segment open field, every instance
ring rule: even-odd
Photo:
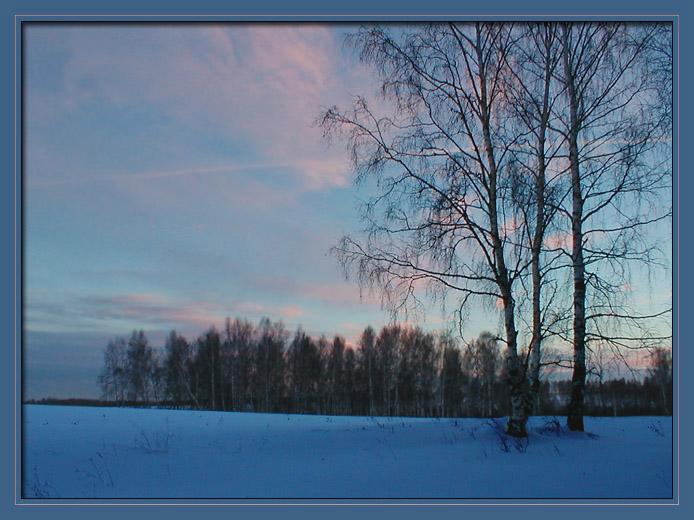
[[[522,441],[505,436],[499,428],[504,420],[386,418],[285,415],[146,409],[24,405],[23,498],[519,498],[670,498],[672,494],[672,418],[664,417],[586,418],[587,433],[569,433],[550,418],[536,417],[529,422],[530,436]]]

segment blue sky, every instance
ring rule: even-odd
[[[96,375],[107,339],[142,327],[157,344],[172,327],[194,336],[230,316],[281,319],[292,329],[300,324],[312,334],[343,334],[352,340],[369,322],[377,327],[389,320],[376,299],[360,295],[356,284],[345,281],[338,263],[328,252],[344,233],[360,230],[356,207],[360,194],[353,188],[345,148],[327,145],[313,122],[323,106],[349,103],[353,95],[373,89],[372,78],[343,47],[341,39],[350,26],[233,24],[229,25],[35,25],[25,28],[24,201],[24,308],[26,397],[94,395]]]
[[[364,193],[353,187],[348,158],[341,143],[328,147],[313,122],[323,107],[349,105],[354,95],[374,93],[377,87],[372,74],[341,43],[349,25],[243,23],[222,25],[35,24],[24,29],[24,271],[25,397],[98,397],[96,379],[107,340],[143,328],[156,346],[173,327],[193,337],[212,325],[221,326],[226,316],[283,320],[290,329],[300,325],[311,334],[343,334],[351,342],[368,323],[378,328],[391,319],[374,296],[360,295],[357,283],[345,281],[337,260],[327,254],[343,234],[360,231],[357,206]],[[497,328],[498,317],[481,318],[489,309],[470,321],[468,335],[474,338],[483,328]],[[438,308],[421,317],[428,328],[444,328],[445,320]]]

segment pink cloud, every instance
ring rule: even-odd
[[[344,90],[344,85],[336,83],[336,78],[346,79],[338,39],[324,26],[308,24],[222,24],[205,26],[106,26],[102,28],[74,26],[52,30],[53,37],[66,43],[69,58],[61,75],[62,91],[49,94],[30,87],[27,91],[29,121],[43,114],[41,106],[60,106],[49,117],[57,118],[78,109],[105,102],[133,113],[154,108],[185,128],[202,132],[213,132],[232,143],[252,145],[264,162],[288,167],[286,174],[297,177],[309,190],[346,185],[348,162],[344,153],[336,148],[327,151],[321,140],[320,130],[311,125],[320,107],[334,103]],[[29,51],[35,48],[30,45],[38,33],[33,29],[28,32]],[[206,168],[210,165],[192,165],[191,168]],[[312,157],[307,162],[296,157]]]
[[[271,277],[255,278],[250,281],[254,287],[276,294],[288,295],[295,299],[300,299],[313,301],[319,304],[324,304],[341,307],[373,307],[380,306],[380,300],[377,295],[373,295],[366,291],[361,292],[357,284],[349,281],[325,282],[299,281],[279,279],[275,279]]]
[[[215,323],[223,322],[225,316],[218,305],[207,302],[196,303],[190,302],[183,302],[177,303],[159,295],[147,293],[130,293],[99,297],[87,297],[81,298],[79,303],[85,307],[82,311],[85,316],[98,319],[109,319],[135,321],[143,323],[177,326],[186,326],[193,325],[205,327]]]
[[[305,314],[305,310],[299,305],[279,306],[267,305],[252,301],[242,301],[227,303],[210,301],[190,302],[173,300],[159,295],[148,293],[128,293],[109,296],[87,297],[79,298],[76,310],[81,317],[90,319],[127,321],[131,323],[127,326],[147,328],[145,326],[169,327],[181,329],[203,329],[213,325],[221,328],[227,317],[237,316],[255,318],[266,316],[272,319],[293,319]]]
[[[292,319],[305,314],[305,310],[301,306],[295,305],[288,306],[282,307],[279,309],[279,314],[289,319]]]
[[[233,309],[238,312],[244,313],[257,314],[264,312],[264,307],[256,302],[248,301],[243,301],[235,304]]]
[[[305,91],[311,96],[334,86],[335,82],[331,73],[335,64],[336,43],[330,31],[324,26],[313,24],[259,24],[248,27],[247,36],[252,52],[252,60],[258,64],[260,69],[270,72],[270,77],[278,82],[275,88],[287,88],[293,92]]]
[[[347,187],[350,183],[351,173],[349,163],[343,158],[334,158],[307,160],[298,162],[292,165],[300,171],[305,180],[305,186],[310,189],[319,190],[328,187]]]

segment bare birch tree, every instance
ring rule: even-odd
[[[375,178],[381,192],[363,208],[369,232],[365,241],[346,236],[336,249],[347,270],[356,266],[361,284],[382,289],[387,302],[394,310],[417,301],[416,289],[421,283],[440,294],[452,292],[459,294],[461,309],[475,296],[498,301],[503,314],[506,369],[512,404],[506,432],[520,436],[526,435],[525,377],[518,355],[514,285],[527,266],[507,230],[513,221],[508,166],[514,136],[507,133],[507,111],[502,110],[506,55],[512,42],[511,32],[502,24],[488,23],[460,24],[449,23],[394,29],[395,35],[381,27],[364,28],[352,39],[363,61],[374,66],[381,75],[383,96],[395,106],[390,116],[378,116],[361,97],[351,111],[327,110],[320,120],[327,136],[340,132],[347,137],[358,179]]]
[[[565,86],[565,102],[561,109],[557,130],[563,134],[568,144],[568,164],[571,186],[567,203],[558,209],[570,223],[571,243],[570,258],[573,276],[573,305],[572,342],[574,351],[571,399],[566,422],[571,430],[583,430],[583,397],[586,374],[586,350],[588,341],[601,341],[611,345],[618,356],[620,349],[653,346],[669,336],[656,333],[649,329],[647,320],[660,316],[668,310],[645,316],[640,315],[619,296],[628,282],[630,266],[634,263],[653,265],[664,263],[657,243],[650,239],[646,230],[671,217],[671,204],[664,197],[671,189],[671,130],[667,110],[663,110],[661,92],[665,78],[653,70],[653,62],[662,65],[662,57],[652,53],[655,43],[660,47],[668,34],[662,26],[650,24],[594,23],[565,23],[561,25],[562,66],[557,73],[558,80]]]
[[[642,263],[650,268],[668,264],[651,230],[671,218],[671,115],[667,102],[672,83],[671,27],[659,24],[586,23],[509,23],[440,24],[364,28],[350,38],[365,63],[374,67],[381,77],[383,99],[392,106],[385,116],[359,97],[351,110],[327,109],[320,120],[326,136],[346,136],[359,182],[374,182],[378,193],[364,205],[365,237],[345,236],[336,250],[347,272],[355,270],[362,286],[381,289],[385,304],[395,311],[418,305],[421,287],[438,297],[457,294],[461,317],[468,304],[481,298],[496,302],[502,312],[505,335],[505,367],[512,404],[507,433],[522,436],[538,392],[542,340],[553,334],[573,347],[573,381],[568,427],[583,430],[582,407],[586,370],[586,351],[591,341],[607,343],[617,357],[626,349],[657,346],[670,337],[651,321],[667,314],[668,308],[647,315],[639,314],[625,296],[633,264]],[[518,323],[531,330],[526,359],[519,357]],[[564,307],[559,291],[565,272],[571,272],[572,301]]]
[[[561,180],[560,154],[563,149],[564,138],[552,131],[556,117],[553,111],[555,101],[562,91],[553,79],[561,57],[557,23],[540,23],[518,24],[514,30],[516,37],[507,57],[505,97],[508,109],[513,115],[511,123],[518,137],[512,152],[512,175],[516,178],[513,182],[512,202],[521,214],[517,227],[517,239],[528,250],[530,266],[530,288],[525,287],[525,278],[520,278],[523,293],[530,294],[530,341],[524,366],[528,378],[527,414],[533,413],[537,409],[540,385],[541,345],[552,325],[547,313],[556,292],[556,284],[549,275],[558,259],[558,253],[547,249],[545,242],[556,212],[553,208]]]

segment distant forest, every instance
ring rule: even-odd
[[[490,417],[507,415],[510,410],[510,399],[501,349],[493,335],[486,333],[462,348],[451,333],[428,333],[417,327],[389,325],[377,332],[369,326],[362,332],[356,346],[352,349],[341,336],[312,338],[299,327],[292,335],[282,323],[263,318],[257,325],[239,318],[227,320],[222,331],[212,327],[192,341],[174,331],[169,334],[163,349],[154,349],[143,331],[134,331],[129,339],[120,337],[109,341],[104,353],[104,365],[98,378],[104,402],[125,405],[151,405],[212,410],[310,414],[439,417]],[[649,369],[644,377],[625,379],[591,378],[586,388],[585,415],[670,415],[672,411],[672,357],[669,349],[656,349],[651,352]],[[538,415],[565,415],[571,391],[571,380],[543,380],[534,413]]]

